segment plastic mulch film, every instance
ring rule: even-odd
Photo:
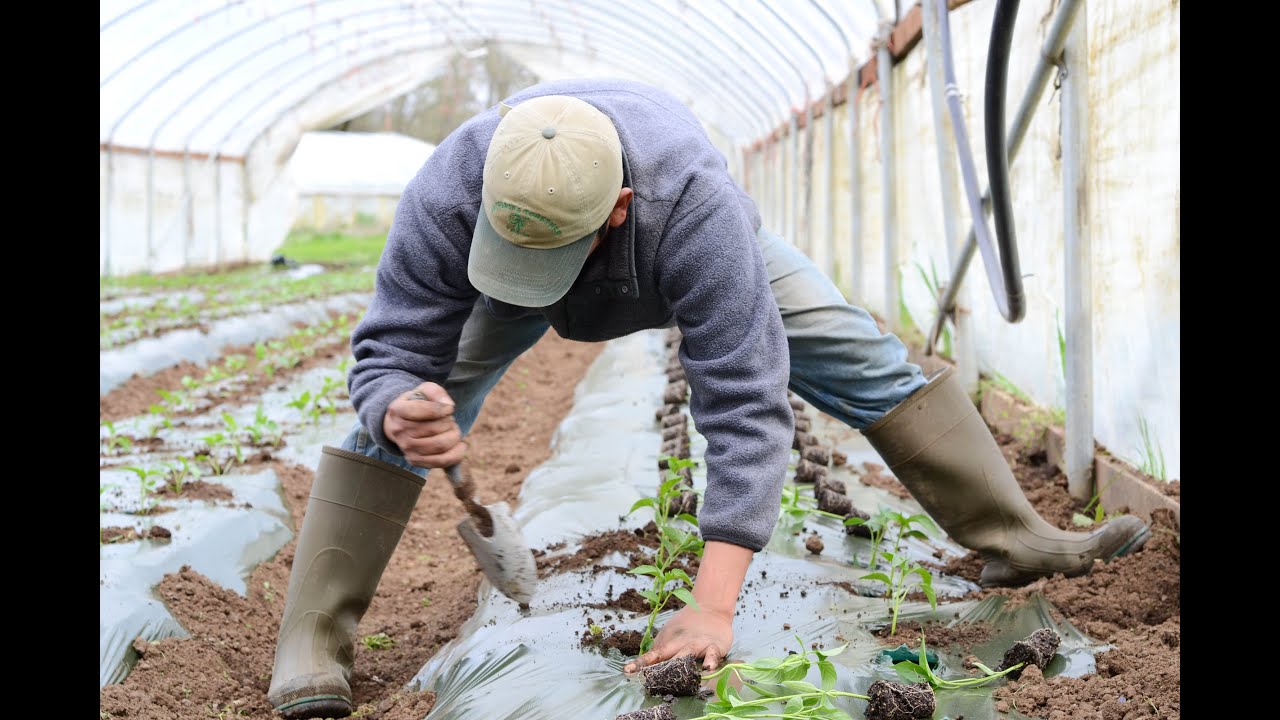
[[[590,622],[612,625],[618,630],[644,630],[648,616],[605,607],[605,602],[628,589],[648,587],[648,579],[626,574],[628,561],[618,552],[598,561],[620,569],[601,572],[586,568],[542,578],[529,609],[524,611],[482,580],[477,611],[455,638],[426,663],[408,686],[438,693],[428,720],[530,720],[553,719],[612,720],[616,715],[661,703],[663,699],[646,697],[639,674],[628,677],[621,671],[628,659],[617,651],[583,648],[580,641]],[[653,516],[646,509],[622,519],[637,499],[657,493],[656,463],[661,437],[654,420],[665,382],[662,332],[652,331],[609,342],[578,388],[575,404],[553,438],[553,456],[525,479],[516,516],[532,549],[569,541],[555,556],[575,552],[578,538],[608,530],[643,527]],[[856,551],[864,563],[870,547],[867,540],[847,536],[837,521],[807,517],[801,522],[781,519],[768,546],[754,557],[741,595],[730,661],[782,656],[798,649],[797,636],[809,646],[834,647],[848,642],[848,650],[833,658],[839,674],[836,689],[864,694],[875,679],[899,680],[895,670],[880,657],[884,646],[871,632],[888,624],[887,602],[857,581],[866,568],[849,564]],[[1073,629],[1053,621],[1047,605],[1039,600],[1007,612],[996,597],[979,603],[954,599],[977,588],[967,580],[934,574],[939,605],[905,602],[899,620],[994,621],[998,630],[987,645],[973,651],[986,665],[996,666],[1008,647],[1040,627],[1055,627],[1064,638],[1059,653],[1045,674],[1081,675],[1094,669],[1089,642]],[[851,460],[831,475],[845,482],[858,507],[874,512],[880,503],[920,513],[918,504],[860,484],[849,468],[877,456],[855,431],[840,435],[836,444]],[[968,720],[996,717],[990,688],[969,691],[939,691],[936,718],[964,716]],[[966,551],[947,540],[910,543],[907,551],[917,562],[961,555]],[[936,647],[943,663],[934,671],[944,678],[966,676],[960,656]],[[705,701],[682,697],[672,707],[680,719],[700,715]],[[825,552],[817,557],[805,550],[804,539],[815,532],[824,540]],[[850,700],[842,707],[854,717],[862,718],[865,701]],[[706,440],[692,433],[691,456],[701,458]],[[706,486],[701,466],[694,473],[696,490]],[[657,628],[671,616],[670,610],[658,616]],[[816,667],[809,682],[820,683]],[[827,438],[826,427],[814,431]]]
[[[175,635],[185,637],[186,633],[151,590],[167,574],[179,571],[185,564],[219,584],[246,595],[246,578],[257,564],[273,556],[292,536],[275,473],[269,470],[250,475],[232,475],[204,478],[204,482],[225,484],[235,497],[212,506],[200,501],[166,499],[162,502],[174,509],[151,517],[117,512],[101,512],[100,527],[141,525],[144,531],[157,524],[171,531],[171,537],[160,540],[148,539],[100,546],[100,686],[123,680],[136,658],[130,647],[136,637],[152,641]],[[100,482],[118,487],[117,506],[125,510],[140,501],[135,474],[118,469],[101,471]]]
[[[201,364],[218,357],[227,346],[252,343],[286,335],[299,323],[313,323],[327,318],[330,312],[360,312],[367,306],[370,296],[366,293],[353,293],[330,297],[325,300],[281,305],[256,313],[240,315],[211,322],[207,330],[193,329],[174,330],[154,338],[145,338],[117,348],[100,352],[100,395],[105,395],[136,374],[147,375],[176,365],[185,360]]]

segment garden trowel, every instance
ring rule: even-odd
[[[469,516],[458,524],[457,528],[489,581],[502,593],[523,606],[527,606],[531,599],[537,580],[534,556],[524,541],[520,528],[511,516],[507,503],[501,502],[491,505],[481,505],[475,501],[475,487],[469,472],[465,473],[459,464],[448,467],[446,471],[456,496],[468,510]]]

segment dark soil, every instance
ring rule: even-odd
[[[927,683],[909,684],[877,680],[868,688],[867,695],[871,698],[864,712],[867,720],[924,720],[932,716],[935,708],[935,699],[933,691]]]
[[[665,696],[688,697],[697,694],[701,680],[701,663],[690,654],[651,665],[642,671],[646,693],[652,696]]]

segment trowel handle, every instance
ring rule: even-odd
[[[492,534],[492,520],[488,510],[483,506],[476,502],[474,498],[476,490],[474,484],[469,475],[464,477],[462,472],[461,463],[444,468],[454,490],[455,496],[462,502],[476,522],[482,533],[487,537]]]

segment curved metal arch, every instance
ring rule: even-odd
[[[829,87],[834,83],[826,76],[826,65],[821,55],[807,39],[785,17],[775,9],[769,0],[760,0],[760,4],[800,41],[801,45],[813,55],[822,78],[824,89]]]
[[[852,44],[845,29],[834,17],[819,0],[810,0],[810,2],[836,30],[845,48],[846,56],[851,64],[853,61],[854,53],[852,49]]]
[[[729,38],[737,49],[745,56],[751,59],[755,63],[762,73],[777,85],[782,96],[784,113],[789,111],[793,104],[791,94],[782,81],[761,59],[753,49],[744,45],[731,34],[719,33],[725,37]],[[692,3],[684,6],[684,10],[691,11],[701,19],[708,26],[717,27],[717,24],[696,5]],[[674,13],[672,16],[679,19]]]
[[[771,38],[735,8],[730,5],[727,0],[720,0],[720,4],[758,36],[795,72],[800,81],[807,103],[812,96],[809,87],[809,83],[804,74],[787,53],[782,51]],[[794,108],[790,108],[793,113]]]
[[[627,43],[642,42],[654,55],[668,59],[668,65],[678,70],[682,68],[690,77],[707,77],[706,66],[714,67],[720,78],[710,77],[711,81],[719,79],[720,83],[711,82],[704,85],[702,91],[709,95],[719,98],[727,105],[738,107],[746,117],[756,116],[761,131],[769,127],[770,118],[767,112],[768,105],[757,100],[753,103],[745,102],[740,94],[734,94],[727,89],[731,86],[732,75],[725,71],[724,66],[698,51],[697,56],[707,59],[708,65],[700,66],[688,58],[687,54],[672,52],[670,48],[650,37],[629,32],[630,26],[600,10],[600,19],[593,20],[593,27],[605,27],[609,29],[610,36],[623,41],[616,46],[611,46],[608,52],[619,53],[626,52]],[[652,61],[653,56],[629,54],[640,65]],[[510,28],[503,28],[499,32],[510,33]],[[694,84],[693,89],[698,90],[701,86]],[[585,10],[579,6],[578,12]],[[474,18],[478,13],[472,12]]]
[[[225,78],[227,72],[256,57],[265,50],[287,42],[313,31],[317,28],[335,24],[340,25],[353,18],[380,15],[401,10],[403,6],[397,3],[329,19],[292,32],[279,35],[269,42],[260,45],[245,53],[232,65],[219,67],[213,76],[175,105],[175,110],[165,117],[152,132],[148,147],[153,145],[158,135],[171,120],[182,112],[189,103],[210,86]],[[136,102],[119,117],[108,133],[107,140],[109,145],[121,124],[151,95],[181,72],[216,48],[231,40],[244,38],[248,32],[268,27],[268,22],[259,22],[223,37],[200,50],[148,88]],[[303,5],[279,14],[272,21],[297,10],[308,9]]]
[[[100,25],[100,33],[108,29],[117,22],[122,20],[128,17],[137,11],[141,10],[157,1],[158,0],[143,0],[143,1],[131,6],[123,12],[107,21],[105,24]],[[238,3],[240,0],[236,0]]]
[[[208,19],[210,15],[218,15],[238,6],[238,3],[227,3],[207,15],[184,21],[175,28],[157,38],[152,43],[136,53],[113,71],[104,79],[100,80],[100,90],[113,80],[117,75],[136,61],[184,31],[198,27],[201,22]],[[107,28],[101,26],[100,33]]]

